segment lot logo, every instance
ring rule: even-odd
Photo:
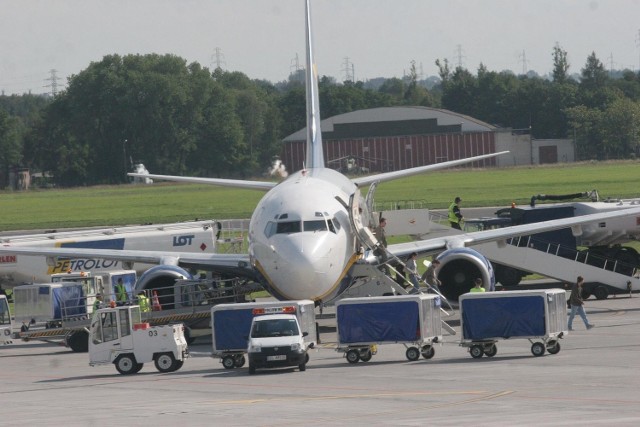
[[[174,236],[173,239],[173,247],[192,245],[192,242],[195,237],[195,235],[183,235],[181,236]]]

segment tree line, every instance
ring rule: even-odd
[[[293,73],[287,81],[276,83],[251,79],[242,73],[216,69],[212,71],[173,55],[109,55],[69,78],[67,89],[52,98],[26,94],[21,96],[0,96],[0,170],[5,178],[10,168],[21,167],[50,172],[57,185],[68,186],[123,183],[133,163],[142,162],[154,173],[245,178],[263,174],[281,149],[281,139],[305,126],[305,90],[303,72]],[[588,57],[578,80],[570,76],[566,52],[556,45],[552,54],[554,67],[551,79],[489,70],[481,63],[475,74],[463,67],[451,68],[446,60],[437,60],[440,82],[429,89],[419,80],[414,62],[407,77],[386,79],[376,86],[361,81],[338,83],[326,76],[320,79],[321,116],[325,118],[359,109],[407,105],[443,108],[503,127],[529,130],[534,138],[575,138],[579,160],[628,158],[638,153],[640,126],[640,74],[627,70],[613,77],[594,53]]]

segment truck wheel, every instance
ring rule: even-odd
[[[409,361],[415,361],[419,359],[420,357],[420,352],[417,347],[409,347],[406,351],[406,356]]]
[[[423,346],[421,350],[422,356],[426,359],[432,359],[435,354],[435,349],[432,347],[434,346],[426,345],[424,346]]]
[[[346,357],[347,361],[351,364],[357,364],[360,359],[359,351],[357,349],[353,349],[348,351],[347,350]]]
[[[88,344],[89,337],[88,333],[84,330],[80,330],[72,333],[68,336],[67,340],[67,344],[71,349],[72,351],[77,352],[88,352],[89,342]]]
[[[117,370],[120,374],[127,375],[133,374],[137,372],[138,364],[135,359],[135,357],[131,354],[121,354],[114,362],[115,366]]]
[[[482,346],[480,345],[472,345],[470,349],[470,353],[472,357],[477,359],[482,357],[484,353],[484,350]]]
[[[256,368],[250,364],[249,367],[248,371],[249,375],[254,375],[256,372]]]
[[[236,356],[234,360],[234,367],[239,368],[243,367],[245,364],[246,360],[243,354],[238,356]]]
[[[609,294],[609,293],[608,289],[604,286],[600,285],[601,286],[597,286],[593,291],[593,294],[597,300],[603,300],[607,298]]]
[[[175,366],[174,371],[176,371],[180,369],[183,365],[184,364],[184,360],[176,360],[175,362]]]
[[[171,372],[175,370],[175,366],[176,360],[172,353],[162,353],[157,355],[154,361],[155,366],[158,371],[164,373]]]
[[[223,367],[226,369],[233,369],[235,366],[235,360],[233,356],[229,355],[228,356],[224,356],[222,360]]]
[[[306,353],[305,356],[305,364],[309,362],[310,358],[308,353]]]
[[[306,371],[306,365],[307,364],[303,363],[299,365],[299,371],[302,372]]]
[[[137,363],[135,369],[133,373],[137,373],[143,368],[144,364],[140,363]]]
[[[545,351],[545,346],[543,343],[537,342],[533,344],[532,343],[531,351],[534,356],[538,357],[544,355]]]

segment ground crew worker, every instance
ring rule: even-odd
[[[486,291],[482,285],[483,285],[483,282],[481,278],[476,278],[474,283],[475,287],[471,289],[470,292],[484,292]]]
[[[460,202],[462,201],[460,197],[456,197],[453,203],[449,206],[448,213],[448,220],[450,223],[451,227],[456,229],[461,230],[461,226],[460,224],[463,219],[459,206]]]
[[[148,312],[151,310],[149,300],[147,296],[145,295],[144,291],[140,291],[137,297],[141,312]]]
[[[115,287],[116,297],[116,302],[118,306],[124,305],[127,303],[128,299],[127,291],[122,279],[123,278],[118,278],[117,283]]]
[[[94,312],[104,307],[103,299],[101,294],[97,294],[93,306],[93,310]]]

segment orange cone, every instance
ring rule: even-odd
[[[153,290],[152,305],[152,310],[155,311],[160,311],[162,310],[156,290]]]

